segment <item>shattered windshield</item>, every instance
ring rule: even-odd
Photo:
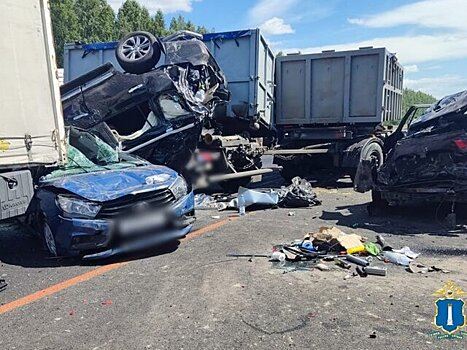
[[[70,175],[126,168],[148,164],[136,157],[126,155],[122,155],[116,150],[96,136],[88,132],[74,128],[70,128],[68,136],[67,157],[67,164],[45,176],[43,180],[48,180],[63,176]]]

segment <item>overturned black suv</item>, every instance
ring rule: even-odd
[[[61,87],[65,124],[90,131],[114,147],[118,147],[121,152],[135,154],[155,164],[163,164],[183,174],[198,144],[204,119],[212,115],[216,106],[229,100],[229,93],[226,87],[226,80],[221,70],[203,42],[194,36],[184,33],[160,39],[146,32],[134,32],[121,40],[116,50],[117,60],[127,73],[121,73],[108,63],[72,81]]]
[[[377,169],[368,161],[363,161],[358,169],[354,188],[361,193],[372,189],[373,206],[393,206],[434,202],[457,203],[467,203],[467,90],[443,98],[430,106],[412,106],[404,117],[395,132],[390,135],[385,141],[384,146],[387,155],[383,165]],[[416,115],[419,108],[427,108],[421,115]]]

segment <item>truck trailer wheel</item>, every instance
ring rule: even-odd
[[[161,54],[161,49],[159,42],[155,36],[150,33],[141,31],[135,32],[129,34],[120,40],[116,49],[116,57],[119,64],[126,72],[134,74],[141,74],[149,71],[156,65],[160,58]]]
[[[372,142],[364,147],[361,154],[360,160],[370,160],[372,163],[374,169],[379,169],[383,163],[384,161],[384,156],[382,147],[378,143],[374,142]]]

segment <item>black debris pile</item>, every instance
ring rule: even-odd
[[[299,177],[294,177],[291,184],[287,187],[283,187],[278,191],[279,195],[279,206],[289,208],[308,207],[322,204],[317,198],[316,194],[313,190],[311,183],[308,181]]]

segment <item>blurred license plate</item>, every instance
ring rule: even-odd
[[[142,215],[133,216],[120,220],[118,227],[119,231],[122,235],[130,235],[134,233],[142,232],[146,230],[151,230],[160,228],[164,226],[167,222],[166,215],[160,212],[155,212]]]

